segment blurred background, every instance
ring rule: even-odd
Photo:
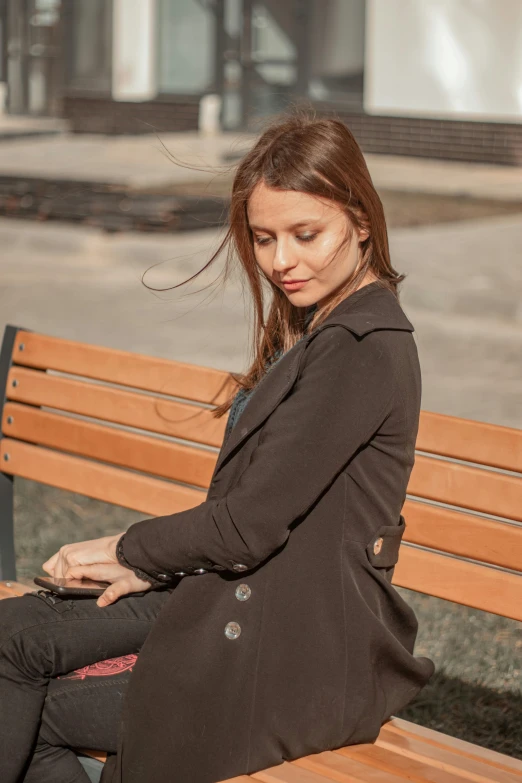
[[[187,289],[152,291],[143,285],[165,289],[182,281],[204,265],[222,236],[235,164],[273,115],[303,107],[346,121],[360,143],[387,214],[394,268],[407,274],[401,302],[415,326],[423,373],[423,409],[522,428],[522,4],[519,0],[97,0],[0,0],[0,321],[50,334],[232,370],[244,370],[248,355],[248,307],[237,275],[223,288],[214,283],[219,266]],[[416,652],[435,659],[438,674],[402,716],[522,758],[521,625],[403,590],[421,622]],[[43,561],[63,543],[120,531],[140,515],[17,479],[17,552],[20,577],[31,580]]]

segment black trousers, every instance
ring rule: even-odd
[[[116,752],[123,699],[136,657],[160,611],[174,588],[167,587],[124,598],[105,608],[96,606],[96,598],[63,599],[44,590],[0,601],[0,776],[2,783],[88,783],[88,777],[71,748],[87,748]]]

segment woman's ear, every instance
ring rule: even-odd
[[[363,228],[359,231],[358,241],[361,243],[368,239],[370,235],[368,230]]]

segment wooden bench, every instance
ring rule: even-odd
[[[0,446],[0,598],[29,590],[16,582],[13,530],[13,476],[19,476],[156,516],[192,507],[204,499],[224,431],[226,417],[214,420],[210,410],[228,394],[229,374],[217,370],[54,338],[7,326],[0,358],[0,389],[5,387]],[[404,510],[407,526],[393,582],[403,587],[522,621],[522,462],[522,431],[423,412],[417,443],[418,453]],[[313,755],[234,780],[239,783],[255,780],[267,783],[403,783],[407,780],[446,783],[465,781],[511,783],[522,780],[522,762],[394,717],[384,725],[376,742]],[[101,752],[90,755],[103,759]]]

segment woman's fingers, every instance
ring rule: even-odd
[[[59,553],[56,553],[41,566],[44,571],[54,577],[54,572],[55,566],[59,556]]]
[[[90,565],[81,565],[68,567],[64,575],[66,579],[90,579],[99,581],[112,582],[125,578],[133,572],[119,564],[94,564]]]
[[[122,534],[112,536],[108,536],[97,539],[70,544],[63,545],[59,551],[43,564],[42,569],[54,577],[66,577],[69,568],[75,566],[96,564],[100,563],[111,564],[117,564],[116,545]]]
[[[67,573],[67,578],[82,579],[82,578],[100,581],[110,582],[111,584],[97,600],[97,605],[103,607],[111,604],[125,595],[149,590],[152,586],[150,582],[139,579],[132,571],[119,564],[95,564],[93,565],[79,566],[71,567]]]
[[[141,580],[131,572],[129,576],[118,580],[110,585],[101,596],[97,599],[97,605],[103,607],[111,604],[120,598],[126,595],[138,592],[144,592],[151,589],[151,583]]]
[[[132,589],[127,579],[121,579],[111,584],[97,600],[97,606],[102,607],[107,606],[113,603],[120,598],[133,592],[138,592],[140,590]]]

